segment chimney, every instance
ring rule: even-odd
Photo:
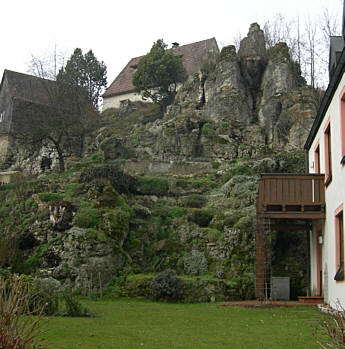
[[[179,47],[179,43],[177,42],[173,42],[172,45],[172,49],[175,49]],[[344,1],[345,3],[345,0]]]
[[[330,38],[330,42],[329,63],[329,78],[330,80],[335,70],[345,45],[343,36],[331,36]]]

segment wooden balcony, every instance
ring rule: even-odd
[[[265,218],[288,219],[321,219],[325,217],[325,202],[324,175],[318,174],[262,174],[259,183],[259,190],[257,202],[257,213]]]

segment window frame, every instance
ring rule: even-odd
[[[340,164],[345,167],[345,85],[340,93],[339,99],[340,117],[340,130],[341,148],[341,157]]]
[[[324,128],[324,144],[325,164],[325,185],[326,187],[331,183],[332,179],[332,138],[331,127],[330,118],[329,118]]]
[[[314,173],[319,174],[320,174],[320,142],[318,141],[315,146],[314,149]]]
[[[334,213],[335,235],[335,267],[336,273],[334,279],[338,282],[344,282],[344,261],[345,257],[344,234],[344,219],[343,204],[341,204]]]

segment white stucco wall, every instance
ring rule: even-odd
[[[120,106],[120,102],[128,99],[133,102],[138,101],[146,102],[149,100],[144,101],[141,96],[140,94],[133,92],[129,93],[114,96],[110,97],[103,97],[103,102],[102,109],[103,111],[110,108],[119,108]]]
[[[152,100],[149,98],[145,100],[143,100],[140,93],[132,92],[128,93],[127,93],[110,97],[103,97],[102,111],[103,111],[110,108],[119,108],[120,106],[121,101],[129,100],[132,102],[140,101],[143,102],[151,102],[152,104]],[[180,83],[178,83],[176,87],[176,91],[177,91],[184,85]]]
[[[340,102],[340,94],[345,85],[345,76],[344,74],[330,104],[320,127],[311,147],[308,155],[309,159],[309,173],[315,173],[314,158],[314,150],[319,141],[320,157],[320,173],[325,173],[325,157],[324,128],[330,119],[332,164],[332,182],[325,188],[326,210],[326,220],[321,224],[323,231],[322,264],[324,277],[323,281],[324,289],[326,286],[329,288],[324,290],[325,302],[335,306],[338,299],[345,308],[345,281],[337,282],[333,279],[336,273],[336,268],[335,253],[336,249],[335,242],[335,212],[342,203],[345,210],[345,168],[340,163],[342,157],[341,152]],[[315,230],[311,239],[311,259],[312,269],[311,274],[312,290],[316,288],[316,269]]]

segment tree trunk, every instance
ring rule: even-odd
[[[65,166],[64,162],[63,151],[60,145],[60,143],[62,139],[62,133],[61,133],[57,141],[52,138],[53,137],[48,137],[49,140],[53,143],[56,150],[58,154],[59,166],[59,172],[62,173],[65,171]]]
[[[65,171],[65,167],[63,153],[59,145],[57,145],[56,149],[58,153],[59,167],[59,172],[62,173]]]

